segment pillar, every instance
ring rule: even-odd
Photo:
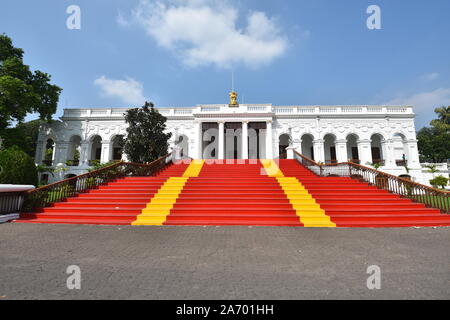
[[[382,140],[381,143],[382,153],[383,159],[385,163],[385,167],[392,168],[396,167],[395,159],[395,155],[392,143],[392,140]]]
[[[302,154],[302,140],[300,139],[294,139],[293,144],[294,150],[299,153]]]
[[[345,140],[337,140],[335,143],[336,150],[336,154],[337,162],[339,163],[346,162],[348,161],[347,146],[347,141]]]
[[[53,166],[54,166],[60,163],[64,164],[68,160],[67,157],[68,150],[70,143],[65,141],[57,141],[59,142],[55,142],[55,145],[53,151],[54,152],[53,159]]]
[[[42,141],[40,139],[37,143],[36,147],[35,158],[35,163],[40,164],[41,164],[43,159],[44,159],[44,154],[46,143],[46,141]]]
[[[247,159],[249,158],[248,137],[248,121],[243,121],[242,124],[242,145],[241,143],[242,151],[242,159]]]
[[[292,159],[296,158],[294,156],[294,152],[295,148],[292,146],[290,146],[286,148],[287,154],[287,159]]]
[[[89,164],[90,151],[89,149],[91,145],[89,141],[84,140],[79,144],[81,145],[80,156],[80,166],[88,166]]]
[[[273,138],[272,125],[272,121],[267,121],[266,126],[266,159],[273,159]]]
[[[322,162],[322,164],[325,160],[324,139],[316,139],[318,140],[313,140],[314,158],[313,160],[317,162]]]
[[[224,149],[225,145],[224,134],[224,122],[222,121],[220,121],[218,125],[219,130],[218,137],[218,143],[219,147],[218,154],[218,159],[224,159]]]
[[[358,140],[357,142],[358,146],[358,150],[361,163],[361,165],[362,165],[366,166],[371,164],[369,163],[372,163],[371,141],[372,140]]]
[[[108,140],[102,140],[101,145],[101,157],[100,162],[102,163],[106,163],[110,161],[111,148],[111,144],[112,142]]]
[[[408,167],[411,168],[415,169],[419,169],[421,168],[417,144],[417,140],[413,139],[415,140],[407,140],[406,143],[407,149],[408,155],[407,153],[408,159],[407,157],[408,163]]]
[[[192,158],[197,159],[201,159],[203,158],[202,151],[203,140],[202,131],[202,124],[200,121],[196,121],[194,125],[195,126],[194,131],[195,138],[194,141],[195,146],[194,149]]]

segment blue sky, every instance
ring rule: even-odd
[[[13,38],[14,45],[25,49],[25,62],[33,68],[51,73],[53,82],[63,88],[58,111],[55,117],[60,116],[63,108],[74,107],[120,107],[137,106],[145,98],[160,106],[189,106],[206,103],[227,103],[231,83],[231,71],[235,73],[235,87],[244,103],[271,103],[275,105],[398,104],[413,104],[417,114],[416,127],[426,125],[434,117],[433,108],[450,103],[450,1],[364,0],[239,0],[162,0],[158,1],[120,0],[38,0],[2,0],[0,4],[0,30]],[[378,5],[381,9],[381,30],[369,30],[365,23],[369,16],[366,12],[369,5]],[[78,5],[81,10],[81,30],[68,30],[66,8],[71,5]]]

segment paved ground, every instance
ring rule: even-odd
[[[388,299],[450,299],[450,228],[360,229],[337,229],[219,227],[131,227],[64,225],[0,224],[0,299],[160,299]],[[81,290],[68,290],[66,286],[66,267],[77,264],[81,269]],[[368,276],[366,272],[369,265],[378,265],[381,269],[381,290],[368,290],[366,284]]]

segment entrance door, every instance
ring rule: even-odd
[[[337,149],[333,146],[334,147],[330,147],[330,153],[331,163],[337,163],[336,150]]]

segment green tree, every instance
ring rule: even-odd
[[[433,178],[435,178],[435,173],[439,172],[439,170],[435,164],[430,164],[432,165],[425,165],[427,166],[424,166],[428,168],[427,172],[430,173],[432,173]]]
[[[424,162],[443,162],[450,158],[450,130],[449,115],[450,107],[444,107],[435,109],[436,114],[439,115],[437,119],[431,121],[430,127],[425,127],[420,130],[417,135],[419,152],[420,154],[420,160]]]
[[[40,125],[45,122],[38,119],[27,122],[17,124],[15,128],[7,128],[0,133],[1,138],[3,142],[3,147],[8,148],[13,146],[17,146],[26,153],[30,156],[34,158],[35,155]]]
[[[3,34],[0,37],[0,132],[9,126],[12,121],[22,122],[27,114],[35,112],[39,114],[41,120],[50,121],[53,115],[56,111],[60,93],[62,89],[55,85],[50,84],[51,78],[49,74],[37,70],[32,73],[29,66],[23,63],[23,50],[13,46],[12,41],[7,35]]]
[[[140,163],[151,162],[168,153],[168,141],[171,137],[171,133],[165,133],[167,119],[155,109],[153,103],[146,102],[144,106],[140,108],[129,109],[125,114],[125,119],[128,125],[127,134],[124,141],[124,151],[130,161]]]
[[[37,186],[38,180],[38,175],[36,166],[33,159],[28,155],[17,147],[15,145],[14,147],[6,149],[0,151],[0,184],[21,184],[32,185]]]
[[[447,186],[449,179],[441,175],[433,179],[429,180],[430,184],[435,188],[440,187],[443,189]]]
[[[444,107],[437,108],[433,111],[438,115],[438,119],[434,120],[431,121],[431,125],[436,126],[434,127],[439,127],[445,130],[449,130],[450,128],[450,106],[446,107],[442,106]]]

